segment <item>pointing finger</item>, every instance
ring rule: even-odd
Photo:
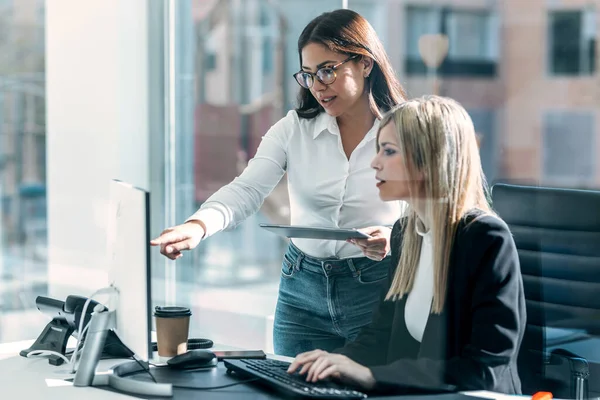
[[[158,237],[150,241],[150,244],[154,246],[161,245],[165,245],[180,241],[184,239],[181,234],[175,231],[165,231]]]

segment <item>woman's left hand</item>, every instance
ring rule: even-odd
[[[346,384],[368,390],[373,389],[376,383],[370,369],[359,364],[353,361],[349,358],[340,354],[332,354],[322,350],[315,350],[299,354],[290,365],[287,371],[289,373],[294,373],[297,369],[301,367],[299,373],[307,376],[307,382],[315,382],[326,379],[331,377],[337,379]]]
[[[365,256],[376,261],[380,261],[390,252],[390,241],[391,229],[383,226],[374,226],[361,229],[358,230],[371,236],[371,238],[365,239],[349,239],[348,242],[352,243],[359,247]]]

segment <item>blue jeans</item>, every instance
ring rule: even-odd
[[[371,322],[373,312],[378,303],[386,282],[390,264],[390,256],[379,262],[364,257],[345,259],[324,259],[307,256],[291,243],[283,259],[278,300],[275,315],[273,337],[275,354],[294,357],[299,353],[316,349],[330,351],[342,346],[348,341],[355,339],[360,329]]]

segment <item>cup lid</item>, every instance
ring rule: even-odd
[[[154,314],[155,317],[166,318],[172,318],[187,317],[192,315],[190,309],[186,307],[170,306],[156,306]]]

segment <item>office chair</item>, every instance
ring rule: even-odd
[[[600,192],[596,191],[496,184],[492,189],[492,204],[494,209],[510,228],[518,250],[526,299],[527,323],[518,362],[524,393],[529,394],[542,390],[553,392],[555,397],[583,399],[589,396],[600,396],[600,366],[597,360],[587,360],[583,354],[575,354],[565,348],[570,344],[600,337]],[[568,332],[556,338],[556,332]]]

